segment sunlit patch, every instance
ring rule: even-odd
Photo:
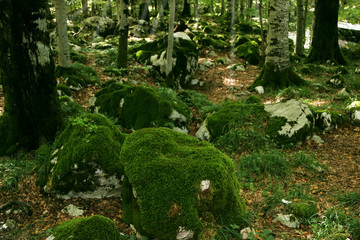
[[[223,84],[227,86],[232,86],[236,85],[236,81],[237,81],[236,79],[232,78],[225,77],[223,80]]]

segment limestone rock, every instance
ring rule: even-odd
[[[314,118],[312,113],[308,106],[304,102],[297,100],[293,99],[286,102],[282,102],[274,104],[265,105],[265,111],[269,112],[272,118],[269,124],[267,133],[281,143],[296,143],[301,142],[305,140],[311,135],[314,122]]]

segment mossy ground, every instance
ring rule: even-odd
[[[71,120],[66,128],[55,142],[52,148],[51,153],[41,169],[39,176],[38,184],[42,187],[46,186],[48,191],[58,191],[63,193],[67,193],[71,190],[78,191],[86,191],[93,190],[96,186],[89,179],[96,172],[96,167],[100,168],[110,176],[116,174],[120,178],[123,172],[123,169],[119,159],[121,145],[127,135],[121,133],[119,129],[109,120],[101,114],[85,114]],[[73,171],[77,171],[81,170],[78,175],[74,176]],[[82,175],[81,171],[84,169],[88,169]],[[99,166],[93,166],[93,163],[97,164]]]
[[[121,153],[121,159],[123,163],[128,181],[123,187],[124,218],[126,222],[134,224],[136,228],[148,235],[153,235],[161,239],[175,239],[179,227],[194,231],[197,235],[204,227],[204,223],[199,219],[208,212],[213,215],[218,223],[245,225],[244,219],[245,209],[243,201],[238,194],[239,184],[234,177],[234,166],[232,161],[210,144],[206,142],[201,142],[195,138],[166,128],[149,128],[136,131],[125,140]],[[205,180],[210,180],[210,187],[202,192],[199,185]],[[131,188],[136,190],[136,199]]]

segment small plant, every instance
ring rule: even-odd
[[[346,206],[350,206],[359,205],[360,203],[360,191],[355,191],[350,193],[340,194],[336,197],[340,202]]]
[[[314,155],[310,153],[305,153],[304,151],[300,151],[296,153],[292,155],[291,155],[289,160],[292,167],[302,167],[307,170],[311,172],[322,172],[325,167],[320,164],[314,156]]]

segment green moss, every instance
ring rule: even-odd
[[[38,184],[42,187],[46,186],[48,191],[58,191],[62,193],[66,193],[72,190],[77,192],[94,190],[96,186],[93,181],[96,181],[90,177],[94,175],[97,168],[101,168],[106,173],[110,176],[116,174],[119,178],[123,172],[123,168],[120,163],[119,156],[122,143],[127,135],[121,133],[117,127],[109,120],[101,114],[85,114],[71,120],[66,128],[55,142],[53,146],[53,150],[51,155],[40,171]],[[85,171],[82,169],[88,169]]]
[[[205,36],[199,40],[199,43],[204,46],[211,46],[215,49],[219,49],[224,50],[228,49],[232,46],[227,42],[225,41],[220,39],[216,39],[216,37],[210,36]]]
[[[262,104],[262,101],[258,96],[253,95],[249,96],[246,100],[245,98],[244,103],[249,104]]]
[[[190,111],[187,106],[174,96],[168,95],[163,91],[164,96],[162,96],[157,92],[150,88],[141,86],[135,87],[128,85],[114,83],[104,88],[95,95],[97,98],[95,103],[95,107],[100,107],[99,111],[112,117],[118,118],[119,122],[123,127],[131,129],[138,129],[146,127],[161,126],[168,126],[185,127],[187,121],[190,117]],[[175,111],[181,115],[176,119],[171,119],[170,117]]]
[[[136,60],[141,63],[146,63],[146,62],[152,55],[152,51],[140,50],[138,51],[137,51],[135,55],[136,55]]]
[[[235,52],[236,56],[243,58],[251,64],[253,64],[255,65],[259,63],[260,57],[259,52],[259,48],[258,44],[254,41],[249,41],[247,42],[242,44],[235,48]]]
[[[244,220],[245,206],[239,195],[239,184],[234,176],[234,163],[222,153],[207,142],[202,142],[195,138],[166,128],[150,128],[136,131],[125,140],[121,153],[121,160],[124,165],[125,173],[129,180],[127,186],[123,186],[124,221],[134,224],[136,229],[142,229],[148,235],[153,235],[160,239],[170,240],[175,238],[180,226],[188,230],[195,231],[195,235],[203,230],[204,226],[200,219],[203,212],[211,212],[219,223],[229,224],[233,223],[244,227]],[[205,180],[210,180],[210,187],[202,192],[199,185]],[[136,199],[133,191],[131,187],[136,190]]]
[[[87,59],[86,55],[82,54],[79,53],[74,51],[70,51],[70,56],[71,60],[84,64],[86,64],[87,60]]]
[[[79,88],[96,83],[100,79],[98,79],[96,70],[93,68],[76,62],[72,64],[70,68],[66,68],[59,66],[56,67],[55,72],[56,77],[62,77],[65,81],[66,85],[76,87],[74,88]]]
[[[95,240],[118,240],[122,239],[116,228],[116,224],[108,218],[98,215],[93,216],[87,217],[81,218],[83,217],[73,219],[65,222],[56,227],[54,234],[55,240],[65,240],[69,239],[84,240],[94,239]]]
[[[61,111],[65,119],[69,119],[70,117],[74,117],[85,113],[85,109],[79,104],[73,101],[70,97],[66,96],[63,96],[59,98],[60,102]]]
[[[234,47],[240,46],[241,45],[247,42],[252,41],[246,36],[242,35],[238,35],[237,37],[236,35],[236,38],[234,42]]]
[[[211,113],[219,109],[219,106],[210,101],[206,96],[196,91],[192,90],[183,90],[178,93],[177,96],[182,102],[186,103],[189,107],[193,107],[197,109],[199,112],[201,116],[200,115],[201,118],[205,117],[207,113]]]
[[[315,202],[308,200],[299,200],[301,201],[294,202],[289,205],[289,208],[291,211],[295,216],[304,220],[307,220],[317,214],[317,207]]]
[[[70,89],[67,85],[62,84],[58,84],[57,86],[57,90],[60,91],[62,96],[65,95],[71,97],[72,93]]]

